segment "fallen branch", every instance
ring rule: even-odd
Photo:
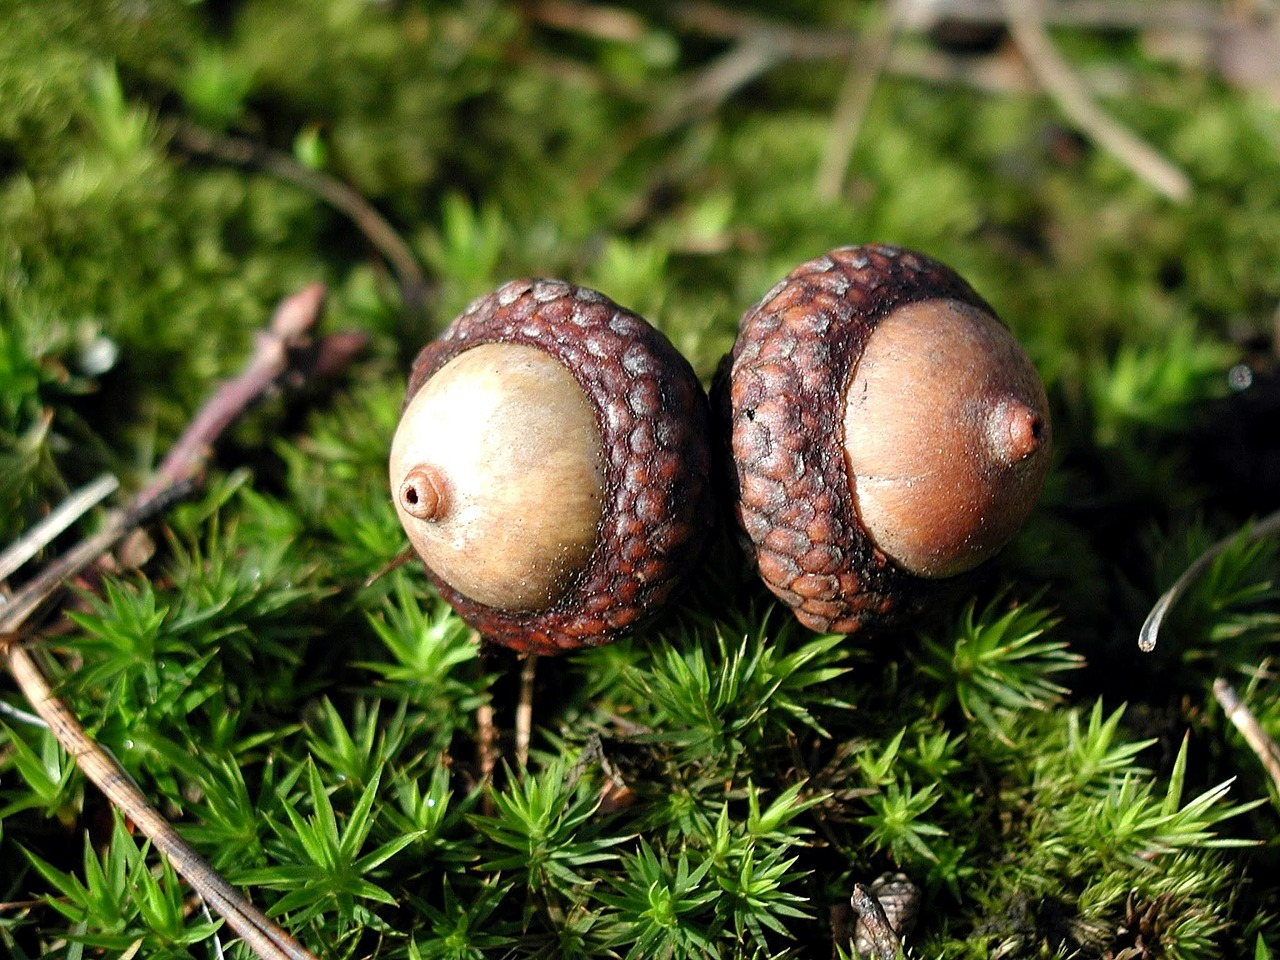
[[[45,568],[0,608],[0,651],[24,695],[87,777],[168,857],[175,869],[262,960],[314,960],[314,956],[259,910],[206,863],[155,809],[110,754],[91,739],[71,710],[57,695],[23,639],[23,628],[35,613],[58,595],[69,579],[86,569],[131,530],[166,507],[198,481],[214,444],[230,425],[269,390],[292,376],[303,377],[318,370],[331,370],[349,360],[362,335],[338,333],[313,344],[309,332],[319,317],[326,292],[316,283],[282,301],[267,331],[259,336],[252,357],[240,375],[224,382],[196,415],[162,463],[153,481],[122,510],[111,511],[101,531],[83,540]],[[72,496],[75,505],[59,507],[53,516],[69,517],[88,496]]]

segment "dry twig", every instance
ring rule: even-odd
[[[902,24],[899,3],[891,1],[872,41],[872,54],[868,57],[854,55],[850,57],[847,73],[839,94],[822,162],[817,176],[815,193],[821,201],[835,201],[842,190],[847,170],[876,87],[887,67]]]
[[[527,14],[530,18],[550,27],[571,31],[606,41],[622,43],[634,43],[642,39],[647,31],[647,24],[637,13],[620,7],[570,2],[566,0],[544,0],[526,7]]]
[[[242,138],[221,135],[190,124],[181,124],[172,130],[173,143],[188,153],[243,167],[262,170],[312,193],[349,218],[386,261],[394,273],[407,309],[415,312],[420,309],[428,289],[428,282],[413,251],[392,225],[360,193],[336,178],[302,165],[289,155]]]
[[[487,786],[493,783],[498,753],[498,732],[495,722],[494,708],[490,701],[486,701],[476,708],[476,761],[480,785]],[[495,816],[496,810],[491,792],[485,789],[481,799],[482,811],[487,816]],[[477,635],[476,642],[480,642]]]
[[[762,76],[785,60],[785,53],[762,35],[749,35],[695,74],[657,109],[648,121],[647,132],[651,134],[662,133],[679,127],[692,117],[710,114],[741,89]]]
[[[82,771],[170,861],[173,866],[262,960],[315,960],[314,955],[252,905],[239,891],[229,884],[181,838],[107,752],[90,738],[68,707],[54,693],[49,682],[25,645],[18,641],[8,648],[8,666],[20,688]]]
[[[22,629],[34,614],[57,595],[69,579],[84,570],[147,517],[160,511],[197,481],[218,438],[245,410],[288,375],[331,369],[351,357],[360,335],[337,334],[312,347],[309,333],[323,306],[325,289],[317,283],[284,300],[275,313],[268,331],[259,337],[251,360],[240,375],[223,383],[196,415],[158,469],[155,479],[122,510],[112,511],[102,529],[47,566],[0,608],[0,648],[20,689],[87,777],[167,856],[176,869],[262,960],[314,960],[314,956],[233,888],[196,853],[150,803],[110,754],[91,739],[70,709],[57,695],[22,638]],[[62,507],[54,514],[70,513],[72,508]]]
[[[6,580],[90,509],[107,498],[119,488],[119,480],[115,477],[106,473],[70,495],[43,519],[31,528],[0,555],[0,584]],[[0,605],[6,601],[0,596]]]
[[[690,34],[730,42],[738,46],[758,46],[775,54],[767,69],[779,63],[840,60],[872,65],[880,54],[873,40],[827,25],[820,27],[785,23],[710,2],[674,3],[666,12],[675,27]],[[1194,1],[1152,4],[1122,0],[1047,0],[1034,9],[1037,23],[1043,26],[1070,26],[1082,29],[1142,29],[1183,30],[1215,38],[1231,26],[1232,18],[1213,5]],[[884,73],[939,84],[959,84],[991,94],[1023,94],[1034,88],[1024,66],[1004,56],[972,57],[899,44],[890,46],[882,68]],[[922,34],[945,22],[997,25],[1008,22],[1007,0],[895,0],[900,32]],[[1080,87],[1067,68],[1068,83]]]
[[[1177,29],[1216,34],[1230,21],[1219,6],[1195,0],[1153,3],[1131,0],[1050,0],[1041,5],[1041,19],[1044,24],[1085,29],[1126,30],[1148,28]],[[669,13],[677,24],[687,30],[718,39],[735,39],[763,28],[781,30],[794,51],[801,49],[819,57],[831,57],[833,48],[853,42],[851,35],[843,31],[786,25],[711,2],[684,2],[673,7]],[[1007,18],[1003,0],[902,0],[901,12],[904,28],[913,32],[928,31],[943,22],[986,24],[999,24]]]
[[[475,741],[476,755],[475,759],[480,782],[484,786],[493,782],[497,762],[499,733],[495,721],[495,711],[491,700],[486,700],[476,708],[476,734]],[[482,801],[486,815],[492,814],[492,798],[486,790]],[[470,634],[470,641],[478,646],[483,646],[483,640],[478,631],[472,630]]]
[[[520,689],[515,718],[515,753],[518,775],[522,777],[527,765],[529,749],[531,741],[534,691],[538,658],[536,654],[530,654],[525,657],[522,667],[520,681]]]
[[[1039,83],[1071,122],[1089,138],[1113,155],[1136,175],[1169,199],[1184,203],[1190,195],[1191,183],[1186,174],[1130,130],[1100,108],[1091,98],[1086,88],[1054,46],[1045,28],[1038,0],[1003,0],[1010,32]]]
[[[1225,714],[1241,733],[1271,778],[1276,790],[1280,793],[1280,747],[1264,730],[1253,713],[1240,698],[1232,686],[1224,678],[1216,678],[1213,684],[1213,692]]]

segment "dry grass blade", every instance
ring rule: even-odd
[[[118,479],[111,475],[104,475],[75,491],[63,501],[47,516],[31,528],[0,555],[0,584],[6,580],[88,511],[116,491],[120,485]]]
[[[1219,555],[1238,540],[1240,534],[1233,534],[1216,542],[1190,564],[1174,583],[1157,601],[1148,615],[1139,633],[1138,646],[1144,653],[1153,651],[1157,643],[1159,632],[1169,612],[1190,586]],[[1253,524],[1243,534],[1245,542],[1251,542],[1280,532],[1280,511],[1276,511]]]
[[[0,637],[16,634],[44,605],[52,600],[69,580],[85,570],[123,538],[129,532],[186,495],[191,485],[190,480],[174,483],[160,496],[155,496],[145,501],[138,499],[129,509],[112,511],[101,529],[78,543],[44,567],[0,608]]]

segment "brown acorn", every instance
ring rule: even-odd
[[[922,582],[968,571],[998,551],[1023,523],[1038,498],[1050,461],[1050,430],[1046,394],[1031,362],[985,301],[955,271],[923,255],[887,245],[840,248],[797,267],[744,316],[733,352],[721,370],[718,399],[731,447],[735,512],[767,587],[788,604],[803,624],[819,631],[850,632],[867,622],[888,616],[921,592]]]
[[[691,563],[711,524],[707,402],[693,369],[662,334],[641,318],[594,291],[555,280],[528,279],[511,282],[477,300],[416,358],[390,458],[391,489],[402,524],[444,598],[485,637],[522,652],[553,653],[609,642],[667,601]]]

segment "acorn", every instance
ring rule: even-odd
[[[797,267],[744,316],[737,340],[719,375],[718,404],[733,456],[730,477],[735,513],[764,583],[813,630],[846,633],[901,612],[922,597],[929,582],[967,572],[997,552],[1021,526],[1037,500],[1050,462],[1050,426],[1045,391],[1028,357],[988,304],[952,269],[922,254],[890,246],[870,245],[838,249]]]
[[[610,642],[667,602],[694,561],[711,525],[709,419],[706,396],[692,368],[663,335],[642,318],[595,291],[548,279],[516,280],[477,300],[416,357],[390,457],[390,485],[400,521],[441,594],[482,636],[520,651],[545,655]]]

